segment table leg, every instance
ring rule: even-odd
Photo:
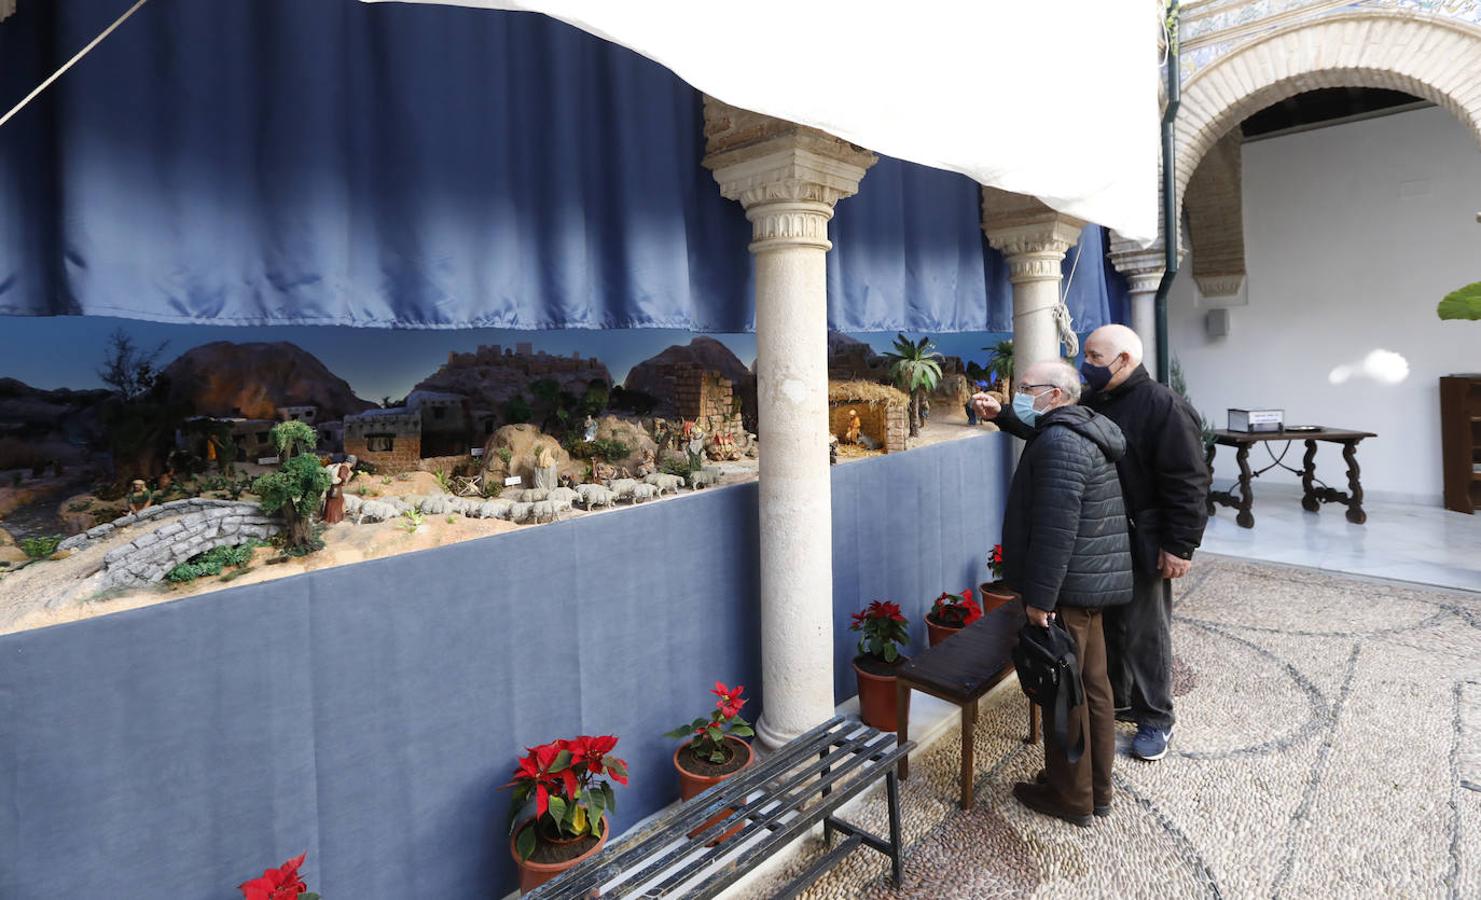
[[[1314,486],[1315,459],[1317,451],[1317,442],[1313,440],[1305,440],[1306,451],[1303,460],[1303,467],[1301,475],[1301,481],[1303,490],[1302,505],[1303,509],[1309,512],[1318,512],[1321,504]]]
[[[897,744],[902,745],[908,741],[909,727],[910,687],[906,682],[897,679]],[[900,757],[897,766],[899,780],[908,780],[909,774],[909,754]]]
[[[1246,528],[1251,528],[1255,522],[1251,510],[1253,500],[1252,487],[1252,473],[1248,462],[1249,444],[1241,444],[1236,454],[1236,460],[1240,473],[1238,482],[1239,486],[1240,496],[1238,500],[1236,521],[1239,526]]]
[[[1356,459],[1356,449],[1357,441],[1343,441],[1344,448],[1343,456],[1348,465],[1349,500],[1346,517],[1349,522],[1360,525],[1366,523],[1366,513],[1362,508],[1363,492],[1360,481],[1360,468]]]
[[[972,810],[974,803],[974,784],[975,770],[974,751],[975,725],[977,717],[977,702],[971,699],[961,707],[962,746],[960,807],[964,810]]]
[[[1212,481],[1214,470],[1214,461],[1217,446],[1214,442],[1209,442],[1206,447],[1206,463],[1209,473],[1210,481]],[[1211,518],[1215,513],[1215,503],[1211,490],[1206,501],[1207,513]]]

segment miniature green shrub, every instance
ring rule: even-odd
[[[319,438],[313,428],[301,421],[285,421],[274,426],[271,430],[272,441],[280,457],[289,458],[313,452]]]
[[[625,458],[631,453],[631,448],[621,441],[605,439],[595,439],[589,442],[581,440],[580,435],[576,435],[567,441],[565,447],[573,458],[585,459],[598,458],[608,461]]]
[[[19,543],[20,548],[28,558],[35,560],[47,558],[55,552],[62,539],[60,535],[49,535],[24,538]]]
[[[416,510],[406,510],[402,515],[403,521],[400,527],[409,532],[414,532],[423,524],[424,520],[423,514]]]
[[[234,546],[221,546],[197,555],[171,569],[165,576],[166,580],[176,584],[187,583],[201,577],[219,575],[226,566],[241,567],[250,561],[254,549],[261,544],[253,540]]]
[[[281,513],[287,526],[288,545],[301,548],[310,544],[310,524],[330,485],[330,477],[315,456],[306,454],[289,458],[276,472],[261,476],[253,482],[252,491],[259,497],[262,509],[269,514]]]

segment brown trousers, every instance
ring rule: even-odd
[[[1070,712],[1068,747],[1075,747],[1082,733],[1088,734],[1084,753],[1075,765],[1068,764],[1065,749],[1054,744],[1051,728],[1045,730],[1045,767],[1049,784],[1063,807],[1077,814],[1091,814],[1094,806],[1110,804],[1113,793],[1111,777],[1115,746],[1114,707],[1107,669],[1102,610],[1060,606],[1056,611],[1058,620],[1074,639],[1080,664],[1086,702]]]

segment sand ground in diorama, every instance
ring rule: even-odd
[[[426,515],[417,530],[409,530],[405,520],[358,524],[348,521],[324,529],[324,550],[269,565],[268,560],[281,555],[271,547],[259,547],[244,570],[227,568],[220,576],[206,576],[181,585],[162,584],[144,588],[102,590],[101,566],[105,555],[144,532],[133,526],[78,551],[51,559],[28,561],[0,527],[0,560],[10,564],[0,570],[0,634],[63,623],[312,571],[410,552],[541,525],[512,523],[500,520]],[[370,500],[380,496],[430,495],[443,493],[434,474],[417,472],[395,477],[360,475],[351,484],[349,492]],[[925,446],[993,430],[993,426],[967,427],[963,411],[946,411],[929,421],[911,447]],[[748,482],[757,478],[757,459],[745,459],[736,462],[706,463],[725,472],[720,486]],[[616,514],[628,508],[624,503],[613,509],[574,510],[561,517]],[[62,508],[89,498],[85,494],[59,498]],[[840,453],[840,465],[854,460],[850,454]],[[650,502],[672,502],[674,496]]]

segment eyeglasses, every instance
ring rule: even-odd
[[[1047,388],[1057,388],[1057,385],[1045,384],[1021,384],[1014,390],[1015,394],[1031,395],[1032,389]]]

